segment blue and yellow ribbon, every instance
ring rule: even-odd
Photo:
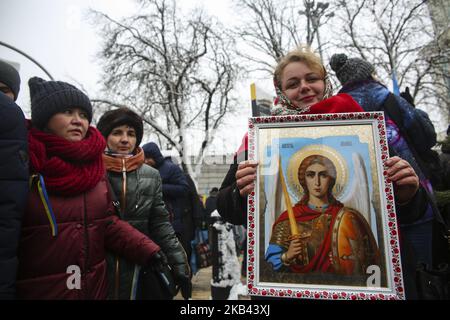
[[[34,175],[30,177],[30,188],[34,179],[34,178],[38,177],[39,179],[37,183],[37,186],[39,194],[45,210],[48,220],[49,220],[52,231],[52,236],[56,236],[58,232],[58,228],[55,216],[47,193],[44,180],[42,176],[40,175]]]

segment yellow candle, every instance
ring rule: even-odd
[[[298,237],[299,233],[296,220],[294,215],[290,198],[288,193],[287,190],[285,179],[283,173],[281,162],[281,157],[279,157],[279,172],[282,189],[288,214],[290,225],[290,227],[292,238]]]

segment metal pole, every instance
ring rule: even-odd
[[[35,64],[52,80],[54,80],[54,79],[51,75],[43,66],[30,56],[24,52],[12,46],[1,41],[0,40],[0,45],[4,46],[24,56],[34,63]]]
[[[318,46],[320,57],[323,64],[323,60],[322,49],[320,39],[319,22],[320,17],[316,17],[312,19],[317,19],[315,27],[316,28],[317,36]]]

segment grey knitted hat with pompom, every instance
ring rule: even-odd
[[[344,54],[335,54],[331,57],[330,64],[331,68],[335,73],[338,79],[341,83],[343,85],[354,82],[367,80],[372,79],[372,75],[375,70],[372,64],[362,59],[358,58],[349,58]]]

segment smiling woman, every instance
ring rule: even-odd
[[[313,71],[305,62],[294,62],[287,65],[283,71],[281,79],[282,89],[296,108],[303,109],[322,100],[324,96],[325,83],[324,80],[324,71]]]

